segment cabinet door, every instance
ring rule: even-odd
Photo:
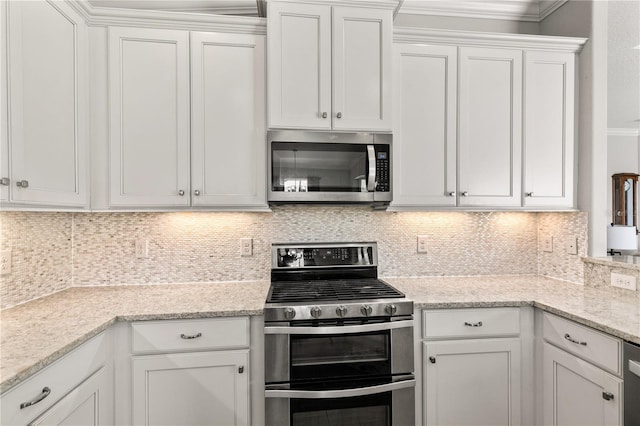
[[[113,378],[110,366],[104,366],[65,396],[42,415],[29,424],[35,426],[72,426],[77,425],[88,426],[113,425]]]
[[[521,206],[521,147],[522,52],[518,50],[479,48],[460,48],[459,99],[459,205],[464,206]]]
[[[332,120],[334,130],[391,130],[391,110],[392,104],[391,91],[392,31],[392,12],[388,10],[339,7],[333,7],[333,110]]]
[[[110,27],[109,32],[109,49],[110,159],[110,191],[109,202],[111,206],[189,206],[189,193],[190,138],[189,131],[189,66],[188,33],[183,31]]]
[[[574,54],[558,52],[525,52],[524,88],[524,153],[525,175],[523,192],[525,196],[523,204],[527,207],[537,207],[544,206],[573,208],[574,204],[574,107],[575,61]]]
[[[265,77],[265,59],[264,36],[231,34],[191,33],[192,139],[191,143],[192,169],[192,206],[266,206]]]
[[[396,44],[394,52],[394,112],[393,169],[394,197],[393,205],[414,206],[428,206],[433,205],[456,206],[456,100],[457,48],[453,46],[423,46]]]
[[[426,425],[442,426],[451,425],[461,426],[466,425],[521,425],[521,396],[520,339],[487,339],[485,340],[472,340],[429,342],[423,343],[424,399],[424,416]]]
[[[248,350],[231,351],[184,353],[133,357],[132,369],[133,381],[133,425],[207,425],[212,426],[249,425],[249,393]]]
[[[268,2],[268,52],[269,128],[302,128],[331,129],[331,7],[322,5],[302,5],[288,3]]]
[[[1,176],[11,178],[9,196],[10,202],[64,206],[86,206],[88,202],[87,155],[88,136],[87,129],[87,31],[83,18],[64,2],[40,1],[6,1],[7,14],[8,84],[8,139],[9,171]]]
[[[545,342],[543,353],[543,397],[544,425],[571,426],[576,425],[587,426],[622,425],[622,380],[610,374],[575,356],[561,350]]]

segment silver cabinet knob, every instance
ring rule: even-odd
[[[323,112],[321,116],[322,116],[322,118],[326,119],[328,117],[328,113],[327,112]]]
[[[185,191],[183,190],[179,190],[178,193],[179,196],[183,196],[185,195]]]
[[[609,401],[614,399],[614,395],[610,392],[603,392],[602,395],[603,399]]]
[[[453,197],[457,196],[456,195],[456,192],[454,191],[450,191],[452,192],[448,192],[448,196]]]
[[[361,311],[364,316],[370,316],[373,310],[371,306],[366,304],[361,306]]]
[[[320,317],[321,313],[322,312],[320,307],[316,306],[313,306],[310,311],[311,315],[313,318],[317,318]]]
[[[338,112],[336,116],[339,120],[340,119],[342,118],[342,113],[340,112]]]
[[[284,309],[284,315],[285,319],[290,320],[291,320],[296,317],[296,312],[294,308],[289,307]]]
[[[336,308],[336,314],[340,317],[344,317],[347,313],[347,309],[345,306],[341,305]]]
[[[238,372],[239,374],[243,374],[244,373],[245,367],[243,366],[239,366],[238,368]]]
[[[396,314],[397,310],[397,306],[394,304],[390,304],[385,307],[385,312],[391,316]]]
[[[7,177],[2,177],[4,178],[0,178],[0,185],[7,186],[10,184],[10,179]]]
[[[436,362],[436,358],[434,356],[430,356],[429,359],[429,361],[433,364],[437,363]]]
[[[201,194],[200,190],[194,190],[194,194],[195,196],[199,196]]]
[[[525,195],[527,197],[533,197],[533,192],[526,192]]]
[[[29,182],[26,180],[20,180],[22,181],[17,181],[16,184],[17,187],[26,188],[30,187],[29,186]]]
[[[461,195],[462,197],[466,197],[468,196],[468,192],[466,191],[462,192]]]

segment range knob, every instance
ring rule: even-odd
[[[372,314],[373,308],[369,305],[365,305],[367,304],[363,305],[362,306],[360,310],[364,316],[369,316]]]
[[[341,305],[336,308],[336,314],[340,317],[344,317],[347,313],[347,308],[343,305]]]
[[[321,308],[317,306],[315,306],[310,309],[310,313],[313,318],[317,318],[320,317],[321,313]]]
[[[393,304],[388,304],[390,305],[386,305],[385,310],[386,313],[390,315],[395,315],[395,314],[397,311],[397,306]]]
[[[296,312],[294,308],[288,307],[284,309],[284,315],[285,319],[290,320],[294,319],[296,315]]]

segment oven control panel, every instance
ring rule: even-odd
[[[265,309],[265,321],[287,321],[355,319],[408,316],[413,315],[413,302],[405,299],[390,301],[379,301],[367,303],[356,302],[352,303],[328,303],[324,304],[280,307],[272,307]]]
[[[281,246],[277,245],[273,246],[272,260],[274,269],[291,268],[337,267],[362,266],[377,266],[377,252],[375,243],[367,243],[359,245],[352,244],[348,245],[342,245],[338,244],[330,245]]]

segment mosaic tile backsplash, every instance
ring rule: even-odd
[[[12,249],[12,274],[0,276],[0,308],[8,307],[71,286],[259,280],[269,279],[270,245],[276,242],[377,241],[379,250],[379,275],[385,276],[489,275],[540,274],[576,282],[583,281],[583,266],[580,257],[586,254],[586,213],[468,212],[393,212],[373,211],[368,207],[278,206],[270,213],[184,212],[168,213],[71,213],[1,212],[0,249]],[[557,248],[553,253],[541,252],[539,239],[545,234],[552,234]],[[240,240],[245,237],[253,238],[253,257],[240,257]],[[135,257],[136,239],[148,239],[148,258]],[[568,255],[562,247],[569,238],[578,238],[578,255]],[[428,236],[428,253],[417,253],[417,235]]]

